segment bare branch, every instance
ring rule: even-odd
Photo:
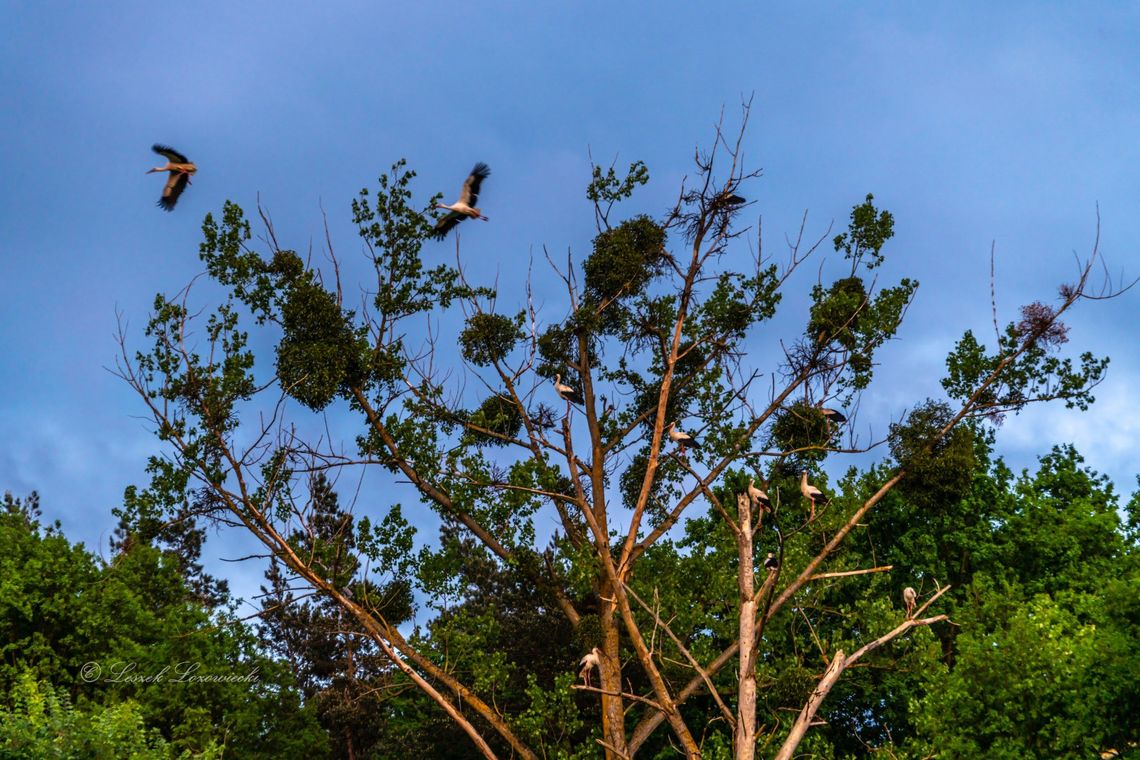
[[[947,619],[947,615],[938,615],[933,617],[922,619],[908,618],[886,634],[865,645],[848,657],[841,650],[836,651],[824,675],[798,715],[787,738],[773,760],[790,760],[814,719],[822,703],[844,671],[863,656],[916,627],[927,626]],[[940,589],[924,604],[919,613],[951,587],[947,586]]]

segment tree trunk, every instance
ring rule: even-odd
[[[740,596],[739,627],[739,664],[738,701],[734,742],[734,756],[736,760],[753,760],[755,754],[756,734],[756,684],[755,661],[756,602],[753,591],[754,580],[751,502],[747,494],[737,494],[737,501],[740,529],[737,537],[739,561],[738,585]]]
[[[602,599],[603,610],[600,619],[603,637],[601,649],[603,653],[599,667],[599,677],[601,688],[604,692],[601,696],[602,706],[603,738],[605,745],[606,760],[623,760],[628,757],[624,723],[624,705],[621,696],[622,688],[620,660],[620,633],[614,613],[614,606]],[[608,584],[603,582],[603,591],[601,595],[612,599],[615,592]]]

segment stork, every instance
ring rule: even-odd
[[[808,499],[811,505],[810,509],[809,520],[814,519],[815,513],[815,507],[817,502],[826,503],[830,501],[829,497],[818,488],[808,483],[806,469],[801,474],[800,490],[803,496]]]
[[[772,571],[778,569],[779,565],[777,558],[773,552],[768,552],[764,562],[764,566],[767,570]]]
[[[555,388],[560,397],[566,401],[580,405],[584,403],[583,398],[579,392],[570,386],[562,383],[560,379],[560,374],[556,374],[555,381]]]
[[[145,173],[152,173],[165,171],[170,172],[168,179],[157,205],[168,211],[172,211],[185,188],[190,182],[190,176],[197,171],[197,167],[187,157],[170,147],[159,144],[154,144],[151,150],[167,159],[167,163],[163,166],[150,169]]]
[[[667,430],[669,438],[675,443],[680,445],[683,454],[687,446],[695,449],[700,449],[699,444],[693,436],[681,430],[676,427],[676,421],[670,423]]]
[[[913,614],[916,605],[917,595],[914,588],[908,586],[903,591],[903,599],[906,610],[906,615],[909,619]]]
[[[764,510],[771,511],[771,506],[769,498],[765,492],[754,485],[754,478],[750,478],[747,493],[750,500],[754,507],[757,503],[762,506]]]
[[[443,239],[450,230],[466,218],[477,218],[486,221],[488,220],[475,205],[480,191],[482,181],[490,175],[489,167],[484,162],[478,162],[474,167],[464,183],[458,200],[451,205],[437,204],[436,208],[445,209],[450,212],[437,221],[433,234],[437,239]]]
[[[836,425],[844,423],[848,420],[843,414],[836,410],[828,408],[820,408],[819,411],[829,423]]]
[[[746,199],[734,193],[727,189],[724,189],[716,198],[716,203],[723,204],[726,206],[737,206],[746,203]]]
[[[597,667],[600,671],[601,661],[601,652],[598,647],[594,647],[591,651],[584,656],[580,661],[581,668],[578,677],[584,680],[586,686],[590,686],[590,671]]]

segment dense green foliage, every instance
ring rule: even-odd
[[[947,449],[968,445],[968,462],[964,492],[945,487],[897,491],[874,513],[844,559],[845,567],[894,564],[893,573],[815,584],[800,603],[768,624],[759,675],[765,691],[760,723],[774,740],[787,710],[797,708],[816,683],[822,666],[819,650],[801,645],[802,634],[814,629],[829,649],[855,646],[898,622],[902,586],[915,585],[922,597],[931,594],[935,580],[955,586],[940,602],[955,625],[921,630],[877,654],[868,667],[849,674],[823,711],[827,725],[810,737],[810,750],[820,757],[863,757],[874,747],[888,745],[897,757],[990,758],[1088,757],[1094,749],[1131,746],[1140,727],[1140,550],[1124,531],[1112,485],[1086,468],[1072,447],[1059,447],[1042,459],[1039,470],[1016,477],[998,460],[991,460],[988,442],[967,436]],[[459,550],[464,601],[431,623],[428,646],[442,655],[459,650],[495,656],[478,677],[493,687],[498,705],[517,705],[528,715],[542,715],[541,744],[551,756],[570,757],[590,743],[598,706],[590,699],[551,703],[594,629],[587,618],[576,633],[520,572],[499,566],[469,541]],[[704,631],[685,642],[698,659],[708,660],[735,636],[735,560],[731,537],[715,516],[692,522],[683,539],[659,544],[647,554],[636,592],[672,611],[672,628]],[[429,724],[406,732],[406,752],[474,758],[456,728]],[[687,703],[692,719],[709,723],[707,750],[732,743],[708,697]],[[878,473],[851,474],[843,489],[853,497],[877,483]],[[723,691],[732,693],[731,673],[717,679]],[[530,683],[543,687],[544,701],[534,702]],[[673,756],[664,742],[647,756]],[[635,668],[626,672],[635,691],[640,680]],[[807,548],[789,546],[785,563]],[[916,412],[922,425],[936,409]],[[770,549],[777,538],[772,533],[763,540]],[[679,663],[674,677],[683,678],[686,671]],[[431,714],[427,703],[416,716]]]
[[[1121,521],[1112,484],[1087,469],[1071,446],[1043,456],[1038,471],[1015,477],[978,438],[969,451],[971,482],[961,494],[945,489],[896,492],[871,518],[847,560],[895,564],[893,574],[818,585],[794,611],[776,618],[766,632],[767,655],[759,673],[766,689],[761,724],[774,731],[786,708],[796,707],[815,683],[819,653],[796,646],[801,625],[829,632],[832,645],[859,640],[897,615],[901,585],[914,584],[923,596],[935,579],[956,586],[942,602],[956,625],[902,640],[846,680],[824,713],[828,724],[811,738],[812,751],[827,757],[864,756],[870,747],[888,743],[897,757],[988,758],[1080,757],[1135,741],[1140,719],[1140,552]],[[140,674],[179,658],[240,657],[265,679],[280,668],[249,650],[249,640],[203,629],[208,616],[176,601],[187,593],[162,557],[140,546],[103,569],[81,546],[70,545],[55,526],[39,526],[34,497],[24,504],[9,497],[0,530],[4,616],[0,757],[135,757],[139,758],[220,757],[223,750],[267,758],[307,740],[310,757],[323,757],[319,733],[283,692],[250,698],[251,684],[234,691],[181,688],[173,701],[159,686],[84,684],[82,664],[136,660]],[[506,568],[449,529],[443,539],[463,561],[452,570],[463,579],[458,603],[432,621],[421,642],[431,653],[478,652],[490,657],[468,675],[519,717],[519,729],[552,757],[590,757],[597,702],[568,690],[577,654],[592,637],[589,617],[576,631],[518,569]],[[352,742],[356,758],[478,757],[457,728],[385,663],[333,602],[293,598],[279,566],[270,571],[263,641],[289,665],[339,757]],[[715,518],[692,523],[684,539],[657,545],[647,556],[640,594],[676,611],[675,628],[707,630],[687,643],[697,657],[708,658],[734,634],[734,609],[727,603],[711,618],[704,615],[711,599],[729,600],[735,582],[731,540]],[[353,577],[350,549],[357,533],[326,481],[315,487],[322,496],[321,546],[297,535],[298,549],[320,551],[333,576]],[[706,699],[689,702],[689,713],[711,720],[707,751],[718,747],[715,706]],[[874,472],[852,477],[845,486],[854,493],[875,483]],[[1125,513],[1135,523],[1140,503],[1135,497]],[[359,591],[394,598],[392,588]],[[259,735],[264,724],[273,725],[276,738]],[[99,594],[73,593],[76,588],[99,588]]]
[[[0,757],[4,760],[39,760],[49,758],[130,758],[134,760],[173,760],[180,755],[155,729],[147,729],[139,704],[129,699],[105,707],[97,706],[90,710],[78,710],[71,704],[66,692],[57,693],[49,685],[36,681],[31,672],[24,672],[7,694],[7,704],[0,704]],[[213,744],[200,752],[186,752],[181,756],[207,760],[223,757],[221,747]]]
[[[124,747],[139,750],[141,757],[220,757],[222,752],[250,758],[276,758],[323,750],[325,739],[300,701],[285,668],[260,652],[254,633],[228,613],[204,607],[185,583],[176,556],[138,542],[105,565],[82,546],[69,543],[57,526],[41,526],[36,497],[23,501],[7,496],[0,517],[0,698],[9,719],[0,720],[0,745],[11,749],[13,757],[72,757],[62,744],[44,755],[53,735],[79,746],[105,747],[91,757],[125,757]]]

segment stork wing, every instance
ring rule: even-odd
[[[466,218],[465,215],[455,211],[450,211],[437,221],[433,234],[434,237],[441,240],[445,238],[448,232]]]
[[[465,204],[472,207],[476,205],[482,182],[490,173],[489,167],[484,162],[479,162],[474,167],[472,171],[464,183],[460,197],[460,201]]]
[[[169,162],[183,164],[190,163],[187,157],[170,147],[159,144],[155,144],[151,147],[154,152],[167,158]]]
[[[189,181],[189,175],[184,172],[172,171],[164,188],[161,199],[158,201],[158,205],[165,210],[170,211],[174,209],[176,203]]]

